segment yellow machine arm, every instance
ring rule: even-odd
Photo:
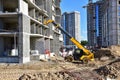
[[[81,58],[80,56],[80,60],[88,59],[89,60],[94,60],[94,54],[82,46],[76,39],[72,37],[69,33],[62,29],[62,27],[61,27],[57,24],[53,21],[55,20],[47,20],[49,21],[44,21],[44,24],[47,25],[50,23],[51,23],[57,28],[60,30],[70,38],[71,42],[73,42],[78,48],[83,50],[86,55],[83,55]]]

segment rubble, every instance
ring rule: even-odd
[[[47,72],[49,73],[44,73],[32,74],[33,75],[29,74],[24,74],[18,79],[21,80],[74,80],[74,77],[70,76],[64,72],[59,72],[53,73]]]
[[[106,77],[110,77],[108,78],[114,79],[118,78],[119,74],[120,75],[119,71],[120,73],[120,58],[108,64],[97,69],[94,70],[100,75]]]
[[[103,80],[102,77],[101,77],[95,73],[88,70],[84,70],[80,71],[72,71],[74,72],[67,71],[63,71],[52,73],[53,72],[43,73],[31,74],[33,75],[29,74],[24,74],[18,79],[21,80],[89,80],[87,79],[94,80]]]

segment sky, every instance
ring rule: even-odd
[[[80,13],[80,27],[81,31],[80,29],[81,33],[81,40],[87,40],[87,17],[86,8],[83,8],[83,6],[86,6],[88,2],[88,0],[61,0],[61,4],[60,5],[62,13],[66,12],[79,11]],[[95,1],[96,0],[94,0],[94,1]]]

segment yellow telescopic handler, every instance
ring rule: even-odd
[[[51,23],[62,32],[70,38],[71,42],[75,44],[78,48],[74,50],[74,51],[73,55],[69,55],[65,57],[65,60],[70,62],[77,61],[82,61],[84,63],[88,63],[88,61],[93,61],[94,59],[94,54],[92,52],[85,48],[74,38],[67,32],[63,29],[62,28],[62,27],[57,24],[54,20],[46,20],[48,21],[44,21],[44,25],[49,25],[47,24]]]

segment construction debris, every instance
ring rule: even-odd
[[[33,75],[29,74],[24,74],[18,79],[21,80],[89,80],[87,79],[94,80],[103,80],[102,77],[101,77],[95,73],[88,70],[85,70],[81,71],[76,71],[72,72],[68,71],[64,71],[52,73],[51,72],[45,73],[31,74]]]
[[[97,69],[94,70],[100,75],[105,77],[109,77],[109,78],[113,79],[117,78],[120,74],[119,71],[120,73],[120,58],[108,64]]]
[[[47,72],[49,73],[44,73],[32,74],[33,75],[29,74],[24,74],[18,79],[21,80],[73,80],[75,79],[64,72],[59,72],[53,73]]]

